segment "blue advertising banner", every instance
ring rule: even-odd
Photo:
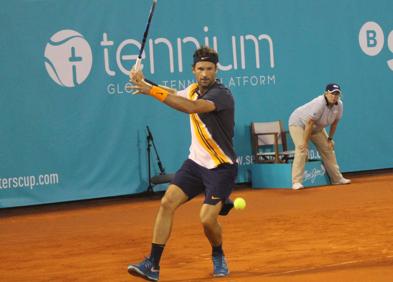
[[[140,193],[147,189],[146,126],[150,127],[161,159],[167,172],[174,172],[187,157],[190,140],[188,116],[145,96],[132,96],[127,89],[129,71],[137,57],[151,2],[139,0],[76,0],[38,1],[16,0],[3,2],[0,14],[1,41],[0,128],[0,207],[9,207]],[[180,90],[195,80],[191,71],[192,55],[197,46],[208,45],[218,50],[220,57],[218,78],[234,93],[236,105],[235,147],[238,154],[239,170],[238,182],[249,182],[252,161],[249,128],[251,121],[282,120],[286,126],[289,115],[297,107],[320,95],[328,82],[338,82],[343,88],[344,115],[335,135],[337,156],[342,172],[393,168],[393,134],[389,126],[393,118],[391,107],[393,103],[393,2],[389,0],[365,1],[333,0],[319,1],[227,0],[171,1],[159,0],[143,56],[144,73],[150,80]],[[159,173],[153,156],[153,174]]]

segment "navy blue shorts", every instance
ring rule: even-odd
[[[205,193],[205,198],[204,203],[211,205],[215,205],[221,201],[225,201],[230,195],[234,187],[237,174],[237,164],[227,164],[221,165],[213,169],[208,169],[199,165],[190,159],[187,159],[176,173],[171,183],[181,188],[184,193],[189,197],[188,201],[201,193]]]

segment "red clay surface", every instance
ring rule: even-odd
[[[161,281],[270,281],[274,282],[353,281],[393,282],[393,172],[389,172],[352,176],[353,184],[345,186],[331,186],[294,191],[290,190],[236,188],[232,197],[242,196],[247,200],[247,208],[243,211],[232,211],[229,216],[221,218],[224,232],[224,247],[231,272],[229,278],[211,278],[210,247],[203,233],[199,220],[199,210],[202,200],[200,196],[179,209],[176,214],[172,235],[163,255],[161,266]],[[157,194],[154,198],[115,198],[53,205],[0,210],[0,281],[144,281],[127,274],[127,263],[140,261],[149,252],[153,221],[159,205],[159,198]]]

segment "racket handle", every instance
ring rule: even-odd
[[[158,86],[158,84],[156,84],[156,83],[145,78],[144,81],[145,79],[145,83],[146,82],[153,86]]]
[[[130,82],[131,80],[131,72],[134,71],[139,71],[141,68],[141,61],[142,59],[138,57],[136,60],[136,61],[134,65],[131,69],[129,74]]]
[[[136,60],[135,64],[133,68],[135,69],[133,70],[140,71],[141,69],[141,64],[142,58],[138,57]]]

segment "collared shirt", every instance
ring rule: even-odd
[[[306,123],[310,118],[314,121],[313,132],[321,131],[324,128],[332,124],[336,120],[341,120],[343,113],[343,104],[341,100],[340,100],[334,105],[330,107],[328,106],[324,95],[320,95],[304,105],[297,108],[291,115],[289,119],[289,126],[299,126],[305,128]]]
[[[234,124],[234,99],[229,89],[217,81],[201,98],[197,93],[198,87],[197,83],[192,84],[184,90],[177,92],[177,95],[184,97],[190,100],[204,99],[211,101],[215,104],[215,110],[207,113],[196,113],[190,114],[190,123],[192,140],[190,148],[189,158],[198,164],[209,169],[214,168],[222,164],[232,164],[236,163],[236,155],[233,148]]]

